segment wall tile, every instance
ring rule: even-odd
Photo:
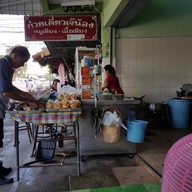
[[[116,41],[116,57],[117,61],[116,65],[119,73],[120,79],[120,83],[122,83],[122,87],[124,90],[126,96],[147,95],[145,100],[149,102],[159,102],[164,101],[166,102],[169,98],[176,97],[176,91],[179,90],[182,85],[186,83],[192,83],[192,37],[160,37],[156,38],[140,38],[118,39]]]

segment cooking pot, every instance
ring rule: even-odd
[[[152,112],[157,113],[155,112],[160,112],[162,109],[162,103],[149,103],[149,110]]]

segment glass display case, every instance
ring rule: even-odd
[[[96,97],[96,94],[100,89],[102,81],[101,76],[101,68],[99,60],[100,56],[100,49],[98,48],[76,47],[75,60],[75,71],[76,81],[76,85],[78,92],[78,93],[81,97],[82,100],[93,99]]]

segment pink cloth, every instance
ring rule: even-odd
[[[65,77],[64,79],[65,75],[65,70],[64,65],[65,64],[61,63],[59,64],[58,73],[60,77],[60,81],[61,85],[64,85],[65,83]]]

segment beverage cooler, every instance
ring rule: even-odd
[[[82,100],[92,99],[96,98],[95,97],[96,92],[100,90],[101,82],[102,82],[101,75],[101,67],[99,61],[100,53],[100,49],[98,48],[76,47],[75,60],[75,68],[76,82],[78,93],[81,97]]]

